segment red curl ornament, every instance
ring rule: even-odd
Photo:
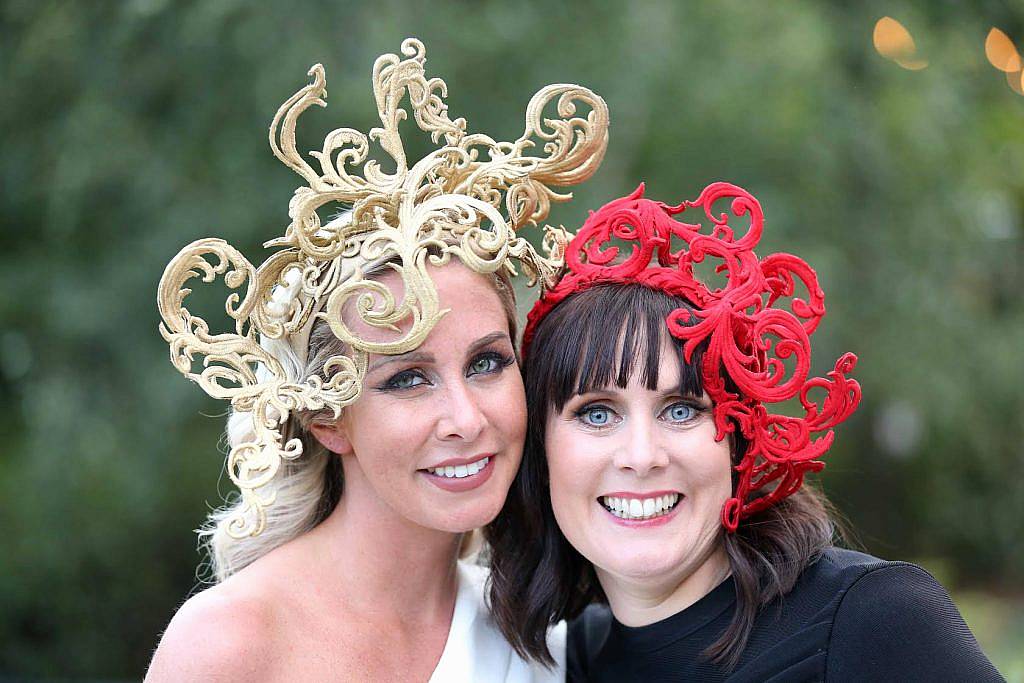
[[[564,271],[557,285],[545,292],[529,313],[523,339],[524,359],[538,323],[564,299],[597,284],[640,284],[687,300],[694,309],[675,309],[665,320],[670,334],[683,341],[684,359],[689,362],[698,346],[706,342],[701,371],[705,389],[715,405],[716,441],[737,430],[749,445],[736,467],[737,487],[722,509],[722,524],[733,533],[742,519],[763,510],[799,490],[806,473],[820,471],[825,464],[819,459],[834,442],[833,428],[853,414],[862,396],[859,382],[849,378],[858,360],[851,352],[840,357],[826,377],[809,378],[811,355],[810,338],[825,313],[824,296],[815,272],[803,259],[782,252],[759,259],[753,250],[762,235],[764,218],[760,203],[745,190],[723,181],[707,186],[696,199],[673,206],[644,198],[643,183],[630,195],[611,201],[590,215],[566,249]],[[724,276],[724,286],[714,287],[695,274],[694,265],[713,258],[716,274]],[[770,413],[765,405],[786,401],[797,396],[805,415],[796,417]],[[690,208],[700,208],[712,226],[709,235],[702,224],[675,219]],[[738,237],[729,223],[730,217],[749,217],[750,227]],[[729,199],[729,213],[714,213],[713,204]],[[806,292],[804,299],[797,295],[798,283]],[[812,390],[823,397],[816,401],[809,396]]]

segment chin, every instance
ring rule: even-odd
[[[636,579],[645,579],[667,575],[675,571],[683,563],[680,557],[663,552],[632,552],[624,549],[622,557],[611,558],[603,567],[611,573],[621,576]]]
[[[477,500],[467,501],[460,505],[454,505],[425,521],[425,526],[452,533],[463,533],[485,526],[496,518],[504,503],[505,495],[484,494],[479,496]]]
[[[651,539],[647,542],[602,544],[592,558],[587,557],[595,567],[619,576],[640,579],[663,576],[675,572],[685,561],[688,554],[677,547],[673,547],[663,539]]]
[[[445,518],[436,520],[432,527],[444,531],[452,533],[463,533],[486,526],[497,516],[500,506],[495,509],[475,510],[459,511],[446,515]]]

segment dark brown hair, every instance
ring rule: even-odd
[[[662,342],[667,336],[665,320],[672,311],[690,305],[683,300],[641,285],[598,285],[566,298],[539,323],[523,366],[528,412],[528,430],[522,464],[500,515],[485,531],[491,551],[490,608],[501,630],[519,654],[549,664],[554,663],[545,641],[548,628],[562,619],[574,619],[591,602],[607,602],[592,565],[570,545],[558,527],[551,508],[545,444],[547,417],[551,411],[560,411],[572,396],[610,385],[624,387],[635,373],[650,390],[657,387]],[[704,654],[728,671],[739,661],[759,610],[791,590],[801,572],[831,544],[835,528],[823,495],[806,487],[762,513],[743,520],[736,533],[722,535],[736,585],[737,599],[733,619],[721,636]],[[681,341],[670,338],[680,365],[680,394],[700,396],[704,391],[700,370],[703,348],[699,346],[689,364],[684,361]],[[746,445],[741,436],[732,438],[733,463],[742,458]]]

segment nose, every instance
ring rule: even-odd
[[[488,419],[480,404],[479,397],[464,382],[456,381],[448,385],[444,395],[439,402],[439,413],[436,425],[435,436],[441,440],[450,440],[457,439],[469,442],[475,441],[488,425]]]
[[[630,470],[638,477],[645,477],[654,470],[666,467],[668,463],[668,455],[657,432],[657,427],[652,419],[633,419],[629,424],[625,432],[623,441],[615,451],[613,462],[618,469]]]

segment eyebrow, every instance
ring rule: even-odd
[[[435,360],[433,354],[422,352],[415,351],[397,355],[385,356],[372,363],[367,370],[368,374],[383,366],[398,362],[410,362],[431,363]]]
[[[507,332],[496,331],[484,336],[472,344],[469,351],[473,352],[476,351],[495,342],[505,340],[510,340]]]
[[[402,354],[387,356],[380,358],[371,364],[367,370],[368,374],[386,365],[398,362],[429,363],[435,362],[435,358],[433,354],[419,351],[412,351]],[[510,339],[507,332],[493,332],[475,341],[470,347],[470,354],[497,341]]]
[[[605,395],[613,395],[625,392],[626,388],[617,386],[613,383],[602,387],[598,387],[582,393],[574,393],[569,400],[577,396],[587,396],[592,394]],[[703,396],[681,392],[677,386],[672,387],[664,390],[648,390],[657,395],[659,399],[665,399],[673,396],[677,396],[681,398],[691,398],[703,401]]]

